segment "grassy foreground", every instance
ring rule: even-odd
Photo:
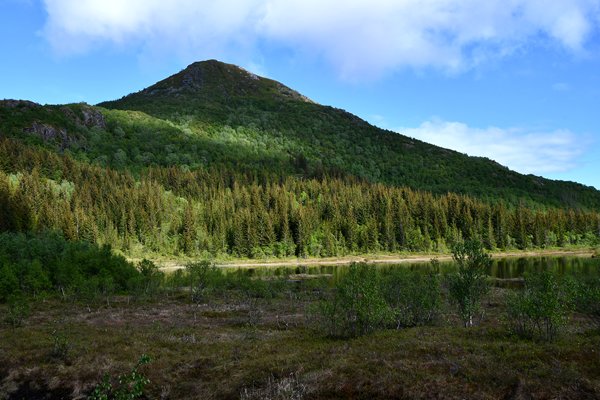
[[[391,398],[460,398],[493,399],[598,398],[600,394],[600,332],[593,328],[587,317],[573,314],[566,331],[554,342],[540,342],[516,338],[509,333],[503,320],[506,289],[493,288],[484,301],[482,318],[474,328],[464,329],[450,307],[433,326],[384,330],[352,339],[332,339],[315,329],[310,310],[328,288],[316,280],[297,280],[290,276],[273,296],[252,296],[233,288],[208,297],[202,302],[191,302],[189,293],[184,290],[165,293],[153,299],[142,301],[126,296],[113,296],[98,303],[64,302],[53,298],[32,303],[31,312],[19,328],[0,322],[0,399],[32,399],[86,398],[106,373],[113,377],[130,371],[142,354],[149,354],[153,361],[139,370],[150,379],[145,398],[183,399],[294,399],[351,398],[362,399]],[[9,310],[0,304],[1,315]]]

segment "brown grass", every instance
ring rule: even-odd
[[[273,300],[256,299],[251,301],[224,294],[203,305],[190,305],[185,297],[172,297],[139,304],[118,297],[110,305],[90,307],[51,300],[34,304],[31,315],[20,328],[0,324],[0,399],[43,398],[84,398],[105,373],[115,376],[130,370],[141,354],[149,354],[153,361],[142,369],[151,380],[148,390],[148,398],[180,399],[291,398],[321,399],[350,398],[358,399],[417,398],[459,399],[600,398],[600,333],[585,329],[585,318],[579,316],[569,331],[554,343],[540,343],[517,339],[509,335],[502,320],[503,289],[495,289],[486,302],[485,316],[480,325],[471,329],[463,329],[451,314],[436,326],[384,331],[350,340],[330,340],[307,325],[307,307],[313,300],[307,295],[286,295]],[[55,328],[68,337],[71,349],[65,361],[51,357],[52,341],[51,333]]]

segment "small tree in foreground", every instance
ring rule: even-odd
[[[346,273],[336,285],[332,299],[321,302],[318,309],[324,328],[330,337],[354,337],[372,332],[385,327],[391,319],[392,314],[382,292],[378,274],[374,267],[363,264],[352,264]]]
[[[440,282],[438,276],[434,274],[425,274],[419,271],[413,271],[403,268],[394,268],[383,276],[383,291],[387,302],[391,308],[393,315],[396,328],[424,325],[432,323],[440,313],[441,301]]]
[[[204,302],[209,291],[215,286],[217,282],[222,276],[221,272],[218,269],[211,261],[206,260],[202,260],[197,262],[193,262],[186,264],[185,268],[188,278],[192,302],[198,304]]]
[[[572,310],[572,286],[567,282],[558,279],[555,274],[548,271],[527,276],[525,280],[525,286],[523,290],[509,296],[507,304],[508,321],[513,332],[519,336],[527,338],[537,338],[543,340],[553,340],[567,322],[568,313]]]
[[[487,279],[486,269],[491,265],[491,256],[485,252],[481,242],[474,240],[470,240],[455,245],[453,249],[453,258],[458,265],[458,271],[450,275],[448,281],[450,297],[457,307],[461,319],[466,327],[473,326],[474,317],[479,311],[481,307],[481,301],[483,297],[489,290]]]
[[[578,281],[575,286],[574,303],[575,309],[579,312],[587,316],[591,321],[596,329],[600,329],[600,278]]]
[[[140,274],[136,283],[136,288],[137,294],[142,296],[151,297],[160,291],[160,286],[164,279],[164,274],[155,263],[144,258],[138,265],[138,269]]]

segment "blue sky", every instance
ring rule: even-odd
[[[320,103],[343,108],[379,126],[472,155],[487,156],[517,171],[600,186],[600,0],[369,0],[223,0],[218,2],[195,0],[0,0],[0,98],[28,99],[42,103],[97,102],[117,98],[150,85],[182,69],[191,62],[214,58],[233,63],[280,81]]]

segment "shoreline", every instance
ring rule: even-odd
[[[216,262],[215,265],[220,268],[257,268],[307,266],[315,266],[348,265],[357,262],[369,264],[392,264],[415,263],[426,263],[434,259],[441,261],[452,261],[452,254],[418,254],[412,255],[408,254],[406,255],[375,255],[371,257],[367,256],[352,256],[336,258],[316,258],[263,261],[252,261],[254,260]],[[546,250],[524,251],[494,252],[490,253],[493,258],[509,258],[532,257],[555,256],[567,256],[590,257],[594,254],[594,250],[590,249],[575,249],[571,250]],[[161,270],[167,272],[174,271],[185,268],[185,265],[177,261],[167,261],[163,262],[157,262]]]

